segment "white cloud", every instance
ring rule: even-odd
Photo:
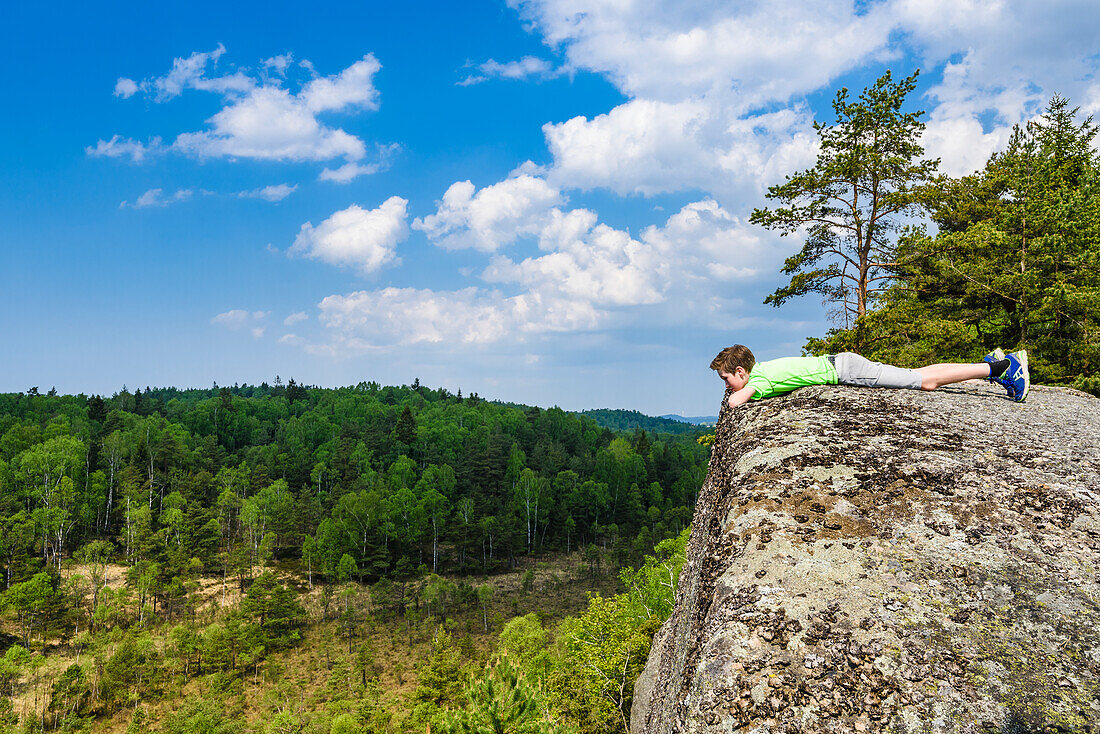
[[[436,213],[413,221],[413,228],[422,231],[438,245],[448,249],[472,248],[485,252],[493,252],[513,242],[519,237],[537,234],[543,224],[540,217],[546,214],[550,207],[563,201],[560,192],[544,180],[527,174],[520,174],[477,191],[475,186],[469,181],[456,182],[449,187],[438,206]]]
[[[325,168],[319,175],[319,180],[340,183],[348,183],[362,175],[373,175],[389,168],[392,158],[400,149],[400,145],[396,144],[377,145],[375,160],[369,163],[362,163],[350,161],[335,169]]]
[[[234,309],[229,311],[218,314],[211,319],[212,324],[218,325],[233,331],[238,331],[247,328],[260,328],[255,325],[266,319],[270,312],[264,311],[249,311],[241,309]]]
[[[127,99],[137,93],[140,88],[132,79],[124,78],[119,78],[116,83],[114,94],[124,99]]]
[[[860,13],[844,0],[716,5],[709,3],[645,4],[599,1],[581,4],[574,0],[516,1],[510,3],[543,34],[546,43],[564,52],[571,67],[607,75],[630,100],[603,114],[546,124],[543,129],[553,160],[546,177],[551,184],[563,188],[606,188],[624,196],[700,189],[729,207],[760,199],[766,187],[790,171],[813,163],[816,142],[811,115],[800,98],[884,50],[893,25],[879,3]]]
[[[547,177],[552,184],[648,194],[700,188],[728,205],[759,198],[764,186],[782,179],[782,175],[812,163],[813,139],[808,113],[799,105],[803,96],[831,87],[841,75],[871,64],[882,65],[913,49],[925,70],[944,68],[943,83],[917,91],[931,101],[925,142],[930,156],[942,158],[944,171],[959,175],[981,166],[991,152],[1004,144],[1013,124],[1032,118],[1054,92],[1084,100],[1096,79],[1095,39],[1100,33],[1100,16],[1090,0],[1065,0],[1052,4],[985,2],[978,0],[887,0],[859,4],[844,0],[793,0],[723,4],[692,0],[672,4],[587,0],[509,0],[548,43],[567,57],[569,67],[606,75],[630,100],[602,115],[549,124],[543,129],[555,160]],[[722,185],[734,175],[740,182]]]
[[[273,71],[281,76],[285,76],[288,69],[293,60],[293,56],[290,52],[285,54],[277,55],[264,60],[261,65],[266,69]]]
[[[237,92],[245,92],[254,87],[256,82],[240,71],[225,75],[212,77],[206,75],[207,67],[216,65],[219,59],[227,51],[221,43],[217,48],[209,52],[194,52],[186,58],[175,58],[171,69],[166,75],[137,83],[130,79],[121,78],[116,85],[116,94],[126,99],[139,91],[147,93],[157,102],[164,102],[180,95],[185,89],[192,89],[222,93]]]
[[[360,139],[342,130],[326,127],[293,95],[281,87],[265,86],[254,90],[248,95],[230,104],[210,118],[212,129],[179,135],[173,145],[175,150],[201,158],[212,157],[226,157],[300,161],[312,160],[319,161],[343,157],[350,160],[357,160],[365,155],[365,146]]]
[[[166,195],[161,187],[148,190],[141,195],[131,204],[126,201],[120,202],[120,208],[130,207],[136,209],[155,207],[162,208],[171,204],[189,200],[194,192],[190,189],[180,189],[171,194]]]
[[[1035,117],[1054,93],[1084,101],[1097,77],[1095,39],[1100,33],[1100,18],[1092,1],[1070,0],[1047,4],[930,0],[892,0],[889,10],[926,69],[943,65],[942,81],[926,91],[926,98],[932,102],[924,141],[930,155],[941,157],[943,170],[955,176],[979,169],[991,153],[1005,146],[1013,125]]]
[[[115,158],[120,157],[129,157],[133,163],[143,162],[148,156],[162,152],[163,148],[160,137],[152,138],[148,143],[144,144],[138,141],[114,135],[110,140],[106,141],[100,139],[95,147],[89,146],[85,148],[85,153],[90,156]]]
[[[509,0],[541,34],[548,45],[563,50],[571,66],[607,75],[626,95],[664,101],[675,101],[707,95],[735,96],[743,110],[770,100],[781,100],[820,87],[885,46],[892,28],[887,10],[879,3],[862,12],[849,0],[795,0],[717,4],[704,0],[685,0],[675,3],[644,3],[609,0]]]
[[[471,287],[455,291],[438,291],[409,288],[389,288],[326,297],[319,305],[320,319],[331,341],[326,345],[313,345],[314,350],[337,354],[374,348],[421,343],[480,344],[511,340],[521,340],[533,334],[581,330],[596,327],[599,317],[589,303],[547,299],[539,294],[525,294],[506,298],[498,292]]]
[[[539,248],[549,254],[514,261],[498,254],[482,275],[489,282],[518,284],[548,300],[586,302],[606,316],[616,309],[676,301],[681,316],[688,319],[694,303],[701,303],[723,288],[726,282],[753,277],[777,259],[773,249],[717,203],[710,199],[688,204],[660,226],[649,226],[638,238],[598,222],[595,213],[580,208],[564,212],[555,208],[549,212],[539,236]]]
[[[595,213],[585,209],[563,210],[554,204],[561,202],[539,178],[530,177],[512,187],[476,189],[464,182],[453,185],[439,208],[444,216],[422,227],[442,247],[464,242],[490,252],[504,246],[509,238],[500,238],[502,216],[471,216],[469,211],[478,201],[489,212],[508,211],[508,228],[533,236],[543,254],[516,260],[497,253],[482,274],[483,281],[519,291],[511,297],[496,289],[473,287],[453,291],[407,288],[389,288],[330,296],[319,303],[320,319],[329,341],[310,345],[310,349],[335,354],[378,347],[420,343],[481,344],[554,333],[589,331],[634,323],[638,318],[683,323],[709,311],[730,282],[754,277],[763,266],[775,264],[774,249],[711,199],[688,204],[661,225],[649,227],[638,237],[600,223]],[[663,316],[637,310],[673,302],[677,305]],[[542,192],[541,196],[523,196],[516,192]],[[518,202],[517,206],[502,206],[500,202]]]
[[[379,164],[374,163],[365,165],[352,162],[349,162],[335,169],[326,168],[319,174],[318,179],[322,181],[329,181],[337,183],[348,183],[360,176],[365,175],[371,175],[378,172],[382,169]]]
[[[264,335],[265,329],[264,327],[255,327],[251,329],[251,333],[254,339],[260,339]]]
[[[306,346],[306,341],[294,333],[286,333],[278,339],[278,343],[294,346]]]
[[[356,204],[333,214],[316,227],[308,222],[303,225],[289,252],[320,260],[330,264],[355,268],[364,274],[372,273],[389,263],[397,262],[395,255],[396,245],[408,236],[407,213],[407,200],[393,195],[374,210],[364,210]]]
[[[531,56],[526,56],[519,60],[501,63],[491,59],[476,66],[479,73],[469,75],[455,84],[462,86],[467,86],[483,82],[493,78],[513,80],[520,80],[533,77],[544,79],[558,76],[564,72],[564,68],[555,68],[552,63],[542,58]]]
[[[746,118],[735,116],[712,100],[688,100],[676,103],[637,99],[617,106],[608,113],[590,119],[579,117],[542,127],[554,162],[547,174],[550,183],[561,188],[607,188],[621,195],[639,193],[645,195],[684,190],[703,190],[731,204],[760,198],[767,185],[782,179],[785,174],[814,162],[817,139],[812,129],[812,117],[805,108],[779,110]]]
[[[510,325],[505,317],[502,298],[497,294],[483,295],[473,288],[449,292],[438,292],[408,288],[387,288],[376,291],[362,291],[326,297],[319,305],[321,322],[336,335],[338,343],[351,347],[385,346],[423,342],[440,342],[452,340],[463,342],[495,341],[506,336]]]
[[[308,315],[304,312],[300,311],[291,314],[285,318],[283,323],[288,327],[294,325],[293,324],[308,320]]]
[[[372,54],[368,54],[340,72],[330,76],[317,76],[294,92],[284,86],[283,77],[291,61],[289,54],[268,59],[261,66],[276,72],[278,78],[254,77],[239,70],[229,74],[217,75],[211,72],[225,52],[223,45],[209,52],[196,52],[185,58],[176,58],[168,74],[139,82],[121,77],[116,84],[115,94],[126,99],[141,91],[157,102],[166,102],[190,89],[211,92],[223,96],[224,106],[207,120],[207,129],[179,134],[168,149],[199,158],[217,157],[285,161],[328,161],[341,159],[353,165],[366,157],[367,148],[361,139],[339,128],[329,126],[318,118],[321,113],[379,109],[379,93],[372,80],[382,66]],[[148,146],[116,136],[109,141],[99,141],[96,147],[87,149],[88,154],[111,156],[128,155],[137,162],[149,152]],[[358,169],[350,168],[343,175],[348,176],[351,171],[368,172],[372,163]],[[312,65],[304,61],[299,65],[312,71]]]
[[[320,77],[309,82],[297,97],[308,110],[314,113],[325,111],[337,111],[358,107],[370,110],[377,110],[379,105],[378,98],[379,94],[373,83],[373,77],[381,69],[381,65],[372,54],[368,54],[338,74],[330,77]]]
[[[257,198],[272,202],[278,202],[285,198],[298,189],[298,185],[292,185],[284,184],[271,185],[251,190],[239,192],[238,196],[242,198]]]

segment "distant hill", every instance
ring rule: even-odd
[[[682,416],[674,414],[666,414],[659,417],[665,419],[702,426],[712,426],[716,424],[717,420],[717,416]]]
[[[576,413],[594,420],[599,426],[614,430],[631,430],[640,429],[650,432],[678,434],[693,433],[698,427],[681,418],[659,417],[648,416],[637,411],[617,409],[595,409],[583,411]]]

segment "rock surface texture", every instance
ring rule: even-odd
[[[821,385],[721,413],[709,471],[699,497],[674,612],[655,637],[647,665],[635,688],[631,734],[747,732],[888,732],[902,734],[941,732],[1100,732],[1100,400],[1068,389],[1034,388],[1026,404],[1011,403],[999,387],[970,383],[930,393]]]

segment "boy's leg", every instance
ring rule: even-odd
[[[852,386],[904,389],[921,389],[923,385],[923,378],[916,370],[901,368],[869,360],[853,352],[842,352],[834,356],[834,365],[836,369],[839,383]]]
[[[921,375],[921,390],[930,391],[942,386],[972,379],[982,379],[990,377],[991,364],[987,362],[979,363],[943,363],[926,366],[915,370]]]
[[[871,361],[857,354],[846,352],[835,355],[834,362],[840,384],[870,387],[907,388],[930,391],[942,386],[971,379],[996,378],[1008,391],[1009,397],[1019,402],[1026,398],[1030,384],[1026,350],[1004,355],[997,350],[986,357],[1004,357],[998,361],[993,359],[977,363],[942,363],[911,370]]]

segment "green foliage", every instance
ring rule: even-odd
[[[434,730],[448,734],[562,734],[571,734],[574,730],[557,722],[543,706],[544,692],[505,657],[487,668],[482,675],[471,676],[463,690],[464,707],[448,711]]]
[[[53,587],[53,583],[48,573],[42,571],[26,581],[14,584],[4,593],[4,601],[14,614],[26,646],[30,648],[32,633],[38,631],[44,644],[51,618],[56,612],[55,604],[57,600],[57,595]]]
[[[508,657],[509,661],[525,674],[535,680],[543,680],[549,669],[550,661],[548,645],[549,633],[543,626],[538,614],[532,613],[524,616],[514,618],[506,623],[499,636],[500,647]]]
[[[158,690],[160,679],[159,657],[152,639],[147,635],[134,636],[126,635],[103,666],[103,672],[99,682],[99,699],[105,712],[111,712],[129,705],[151,695]]]
[[[274,574],[269,571],[256,578],[250,587],[247,595],[241,602],[241,612],[250,618],[253,624],[257,625],[260,633],[259,638],[254,644],[260,644],[270,650],[282,650],[294,644],[300,639],[300,629],[306,619],[305,612],[298,600],[296,591],[287,586],[279,583]]]
[[[350,580],[359,572],[354,559],[349,553],[344,553],[341,557],[337,565],[335,575],[337,581],[342,583]]]
[[[87,677],[82,667],[72,663],[52,685],[50,699],[47,709],[53,729],[68,731],[81,729],[84,722],[81,714],[85,708],[90,692]]]
[[[188,699],[167,717],[163,730],[167,734],[237,734],[244,731],[242,725],[234,720],[217,701],[205,697]]]
[[[1005,150],[995,153],[982,171],[957,179],[941,179],[925,191],[925,203],[939,229],[935,236],[918,231],[903,239],[898,250],[899,270],[876,310],[866,314],[849,330],[834,330],[821,339],[811,339],[805,348],[813,353],[853,350],[879,360],[913,366],[942,361],[974,361],[992,348],[1027,349],[1034,382],[1073,384],[1095,391],[1093,379],[1100,375],[1100,164],[1092,148],[1097,131],[1090,118],[1081,120],[1065,99],[1055,96],[1043,116],[1015,130]]]
[[[578,414],[593,420],[601,427],[618,431],[629,431],[640,430],[652,433],[689,434],[697,430],[697,426],[672,419],[649,416],[633,410],[611,409],[592,409],[579,412]]]
[[[438,721],[444,709],[461,702],[461,690],[465,673],[460,652],[449,633],[441,625],[437,630],[433,639],[429,658],[418,670],[417,685],[412,694],[412,721],[422,724]]]
[[[671,612],[688,535],[686,529],[678,538],[662,542],[639,570],[623,569],[621,577],[628,591],[610,598],[593,596],[586,611],[577,617],[564,620],[557,630],[557,651],[550,679],[553,706],[563,720],[575,724],[581,733],[627,732],[634,684],[647,659],[653,635]]]

